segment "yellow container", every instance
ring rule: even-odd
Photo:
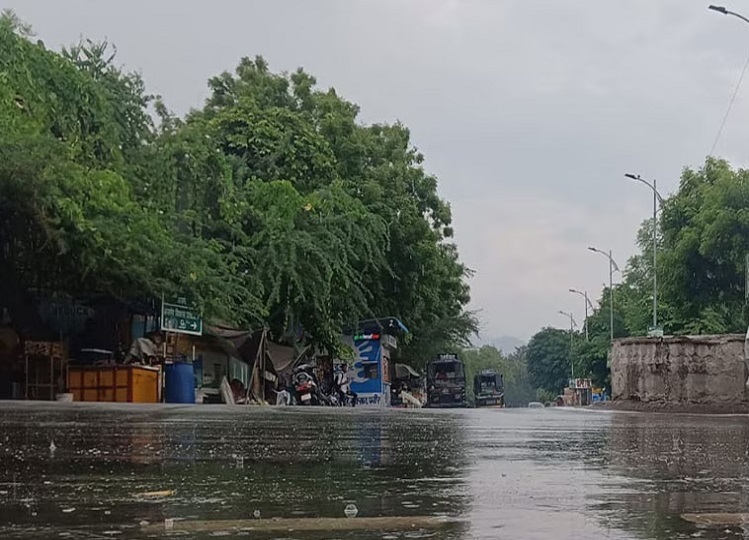
[[[68,373],[68,391],[74,395],[74,401],[90,402],[151,403],[159,403],[159,368],[129,365],[117,365],[115,366],[70,366]]]

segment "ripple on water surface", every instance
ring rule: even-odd
[[[545,410],[396,411],[200,407],[161,407],[8,403],[0,405],[0,533],[5,538],[186,538],[245,537],[262,539],[539,538],[743,538],[742,525],[728,523],[709,527],[683,519],[682,514],[746,512],[747,446],[749,427],[743,418],[656,416]],[[357,508],[356,517],[345,517],[350,504]]]

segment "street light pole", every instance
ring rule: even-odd
[[[571,378],[573,379],[575,378],[573,354],[574,346],[574,330],[576,323],[572,314],[561,310],[557,313],[569,318],[570,322],[570,352],[571,374]]]
[[[738,18],[748,23],[749,23],[749,18],[746,17],[738,13],[731,11],[726,8],[722,6],[711,5],[707,7],[709,9],[725,15],[730,15]]]
[[[663,198],[657,190],[657,184],[654,178],[651,183],[637,175],[626,173],[625,177],[642,183],[651,189],[653,193],[653,330],[655,330],[658,324],[657,307],[657,216],[658,202],[663,203]]]
[[[609,274],[610,304],[610,338],[613,343],[614,336],[614,302],[613,279],[613,274],[615,270],[621,272],[618,265],[614,260],[612,255],[612,251],[606,252],[593,247],[589,247],[588,250],[602,255],[608,258],[609,262]]]
[[[586,341],[589,341],[588,308],[592,311],[594,311],[594,307],[588,297],[587,291],[580,291],[571,287],[568,292],[580,295],[584,297],[585,317],[584,323],[585,335]]]

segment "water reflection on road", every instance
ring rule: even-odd
[[[738,528],[699,529],[681,519],[682,512],[745,512],[749,424],[744,417],[688,417],[545,410],[394,411],[312,410],[256,408],[0,404],[0,534],[5,538],[191,538],[232,537],[302,539],[335,538],[389,539],[426,537],[439,539],[486,538],[745,538]],[[363,530],[326,533],[309,531],[300,525],[321,517],[345,520],[344,507],[354,503],[360,512],[356,518],[410,516],[418,525],[412,530]],[[209,520],[245,520],[242,529],[217,527],[205,532],[190,531],[189,526]],[[294,519],[295,530],[271,531],[259,530],[276,519]],[[421,517],[441,516],[449,525],[423,524]],[[165,532],[164,520],[175,520],[183,532]]]

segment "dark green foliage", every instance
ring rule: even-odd
[[[570,332],[553,328],[544,328],[532,337],[527,346],[526,354],[528,371],[533,382],[536,387],[558,395],[566,385],[571,373],[571,357]],[[575,375],[578,376],[578,368]]]
[[[412,331],[400,353],[416,365],[452,344],[464,344],[477,327],[475,316],[463,310],[469,299],[466,270],[449,240],[452,231],[449,206],[437,195],[437,181],[422,168],[423,157],[412,147],[408,130],[400,124],[367,126],[357,123],[358,107],[342,99],[332,90],[317,90],[314,78],[300,70],[290,75],[272,73],[263,59],[242,59],[234,74],[225,73],[210,80],[211,94],[204,108],[182,119],[171,115],[162,101],[147,94],[141,77],[116,67],[111,47],[85,41],[58,54],[28,40],[28,30],[10,13],[0,19],[0,261],[4,273],[23,289],[38,288],[69,295],[98,294],[128,300],[180,293],[194,299],[209,318],[240,325],[269,324],[276,337],[302,336],[323,346],[336,347],[341,328],[365,317],[399,316]],[[152,122],[151,105],[161,122]]]

